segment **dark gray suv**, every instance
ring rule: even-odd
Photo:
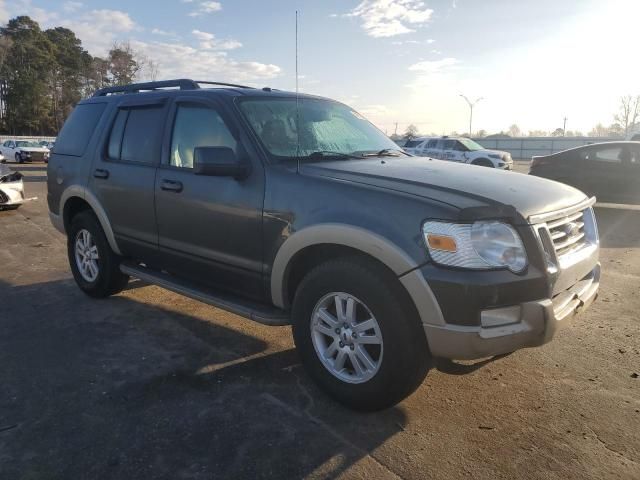
[[[313,96],[231,85],[177,80],[108,88],[79,103],[61,131],[48,165],[48,201],[52,223],[67,235],[70,266],[78,286],[91,297],[103,297],[119,292],[133,276],[268,325],[292,324],[294,340],[308,373],[332,396],[353,409],[372,410],[389,407],[409,395],[423,381],[433,356],[471,360],[545,344],[557,328],[594,299],[599,286],[598,237],[591,199],[569,186],[536,177],[411,156],[405,153],[354,110],[338,102]]]

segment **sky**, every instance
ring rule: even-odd
[[[611,124],[621,95],[640,94],[640,64],[637,60],[637,20],[640,16],[640,0],[267,0],[120,0],[100,1],[0,0],[0,23],[18,15],[29,15],[46,28],[63,25],[75,31],[91,55],[104,55],[116,41],[129,41],[132,47],[158,63],[158,79],[183,78],[220,81],[295,90],[295,11],[299,11],[299,91],[335,98],[355,108],[388,134],[401,133],[411,123],[424,133],[467,132],[470,112],[460,93],[473,100],[483,97],[474,110],[473,130],[501,131],[516,123],[522,131],[558,129],[567,116],[567,129],[587,132],[597,123]]]

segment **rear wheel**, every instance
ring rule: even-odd
[[[350,408],[366,411],[380,410],[395,405],[413,392],[422,382],[428,370],[430,355],[423,330],[414,308],[409,305],[396,278],[382,267],[365,259],[354,257],[326,262],[308,273],[302,281],[296,293],[293,306],[293,336],[304,365],[310,375],[329,395]]]
[[[83,211],[72,218],[67,241],[69,262],[76,283],[87,295],[97,298],[102,298],[120,292],[127,284],[129,277],[119,271],[120,259],[111,249],[102,228],[94,214],[89,211]]]

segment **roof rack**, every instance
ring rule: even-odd
[[[176,79],[174,80],[159,81],[142,83],[137,83],[121,86],[106,87],[98,90],[92,95],[95,97],[106,96],[112,94],[123,94],[138,93],[141,91],[152,91],[167,88],[172,88],[176,87],[182,90],[193,90],[200,89],[200,84],[225,86],[237,88],[253,88],[247,86],[220,82],[196,81],[189,79]]]
[[[219,82],[205,81],[195,81],[196,84],[213,85],[223,86],[227,86],[236,88],[253,89],[254,87],[243,85],[228,83]]]

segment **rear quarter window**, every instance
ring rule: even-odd
[[[106,103],[90,103],[78,105],[73,111],[66,121],[57,139],[54,149],[55,154],[75,156],[81,156],[83,155],[96,127],[102,116],[106,107]]]

